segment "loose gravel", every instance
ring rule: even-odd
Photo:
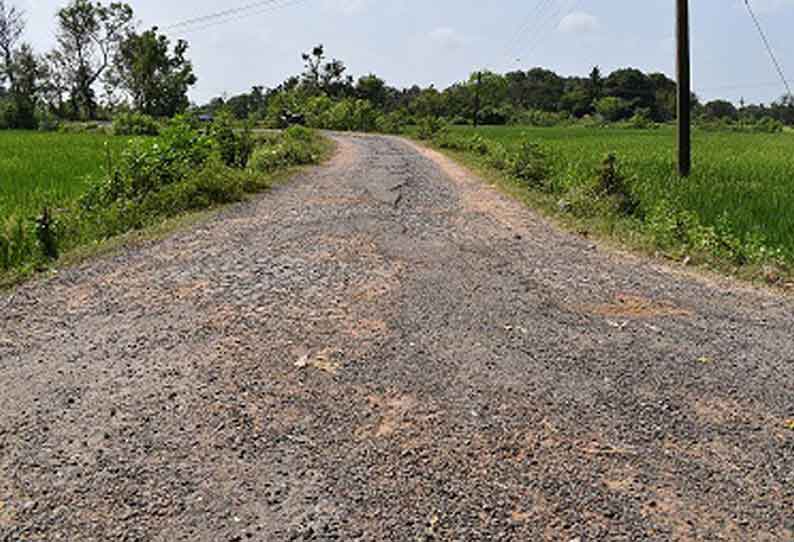
[[[61,272],[56,279],[28,284],[0,296],[0,541],[177,541],[652,540],[794,540],[794,301],[765,291],[690,275],[640,258],[601,249],[588,240],[558,230],[439,155],[396,138],[337,135],[337,157],[254,201],[228,208],[216,218],[184,232]]]

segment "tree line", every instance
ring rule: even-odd
[[[642,123],[665,123],[676,119],[676,82],[662,73],[646,73],[634,68],[622,68],[605,75],[597,66],[585,77],[567,77],[541,67],[500,74],[489,71],[475,72],[467,79],[440,90],[432,86],[424,88],[417,85],[400,89],[391,86],[374,73],[355,79],[348,74],[343,61],[326,58],[325,47],[320,45],[302,55],[305,70],[272,89],[256,86],[249,92],[229,97],[216,97],[199,109],[207,114],[225,109],[239,119],[254,118],[276,125],[291,117],[312,117],[319,104],[347,103],[347,110],[355,110],[355,102],[363,101],[380,114],[399,114],[411,121],[425,117],[441,118],[456,124],[480,123],[496,125],[509,123],[550,125],[565,121],[595,117],[604,122],[636,121]],[[715,100],[703,104],[696,95],[692,97],[694,117],[703,121],[737,121],[756,122],[767,119],[794,126],[794,99],[786,97],[768,106],[741,103],[740,108],[725,100]]]
[[[6,0],[0,0],[0,128],[35,128],[50,117],[74,120],[94,120],[111,116],[113,112],[127,107],[151,116],[170,117],[186,110],[189,106],[188,89],[197,82],[192,64],[186,57],[188,44],[181,39],[174,44],[155,27],[139,32],[131,5],[119,2],[106,3],[88,0],[72,0],[56,12],[55,46],[50,52],[38,53],[23,39],[26,26],[25,12]]]
[[[599,122],[631,122],[638,126],[672,121],[676,115],[676,83],[663,73],[646,73],[632,67],[605,74],[595,66],[587,77],[564,76],[540,67],[501,74],[488,71],[474,72],[469,78],[440,90],[433,86],[396,88],[374,73],[353,79],[343,61],[328,57],[322,44],[302,55],[303,71],[273,88],[254,86],[251,91],[228,98],[218,97],[201,106],[191,106],[187,92],[197,81],[184,39],[173,42],[156,27],[139,31],[130,4],[97,0],[71,0],[56,12],[55,47],[40,54],[24,41],[25,13],[7,0],[0,0],[0,128],[34,128],[53,119],[80,120],[110,119],[120,112],[129,111],[163,119],[191,110],[199,114],[225,111],[239,119],[253,119],[277,127],[299,122],[323,128],[360,130],[393,129],[426,118],[444,119],[448,123],[517,124],[551,125],[583,119]],[[794,99],[789,96],[767,106],[741,103],[739,107],[723,99],[703,103],[694,95],[693,104],[695,117],[705,122],[735,123],[768,120],[794,126]]]

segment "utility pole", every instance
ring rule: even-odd
[[[473,122],[474,128],[477,128],[479,124],[479,120],[481,104],[480,94],[482,79],[482,71],[478,71],[477,76],[477,83],[475,93],[474,115]]]
[[[678,169],[680,177],[689,177],[691,170],[691,63],[689,21],[689,0],[677,0],[677,66],[678,94],[677,107]]]

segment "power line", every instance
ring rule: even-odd
[[[163,27],[166,30],[189,26],[200,23],[207,22],[214,19],[226,17],[257,8],[268,4],[272,4],[278,0],[263,0],[235,8],[232,8],[217,12],[185,20]]]
[[[562,7],[560,4],[553,2],[548,6],[550,9],[544,13],[536,20],[534,25],[530,27],[526,33],[526,39],[519,43],[517,48],[514,52],[515,59],[520,61],[520,56],[527,51],[528,44],[532,46],[545,35],[553,21],[560,14]]]
[[[761,25],[760,22],[750,4],[749,0],[745,0],[746,7],[758,30],[764,44],[789,96],[793,95],[791,89],[781,66]]]
[[[538,0],[533,9],[529,11],[515,31],[511,35],[509,39],[505,43],[505,47],[504,54],[512,56],[514,50],[525,33],[529,31],[532,26],[537,23],[543,13],[551,4],[552,0]]]
[[[541,30],[546,30],[540,32],[529,42],[529,46],[523,51],[522,55],[528,55],[533,52],[541,45],[548,34],[548,30],[557,28],[561,22],[575,10],[578,5],[579,0],[572,0],[568,6],[567,11],[563,12],[565,8],[561,5],[541,24]]]
[[[286,0],[279,4],[279,0],[270,0],[267,8],[254,11],[239,12],[235,15],[226,17],[219,20],[211,20],[205,24],[192,27],[186,27],[183,31],[178,29],[179,35],[184,35],[194,33],[209,28],[259,15],[280,9],[307,2],[310,0]]]

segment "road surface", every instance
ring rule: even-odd
[[[582,238],[558,230],[439,155],[395,138],[339,136],[336,158],[273,191],[188,230],[61,272],[57,278],[0,294],[0,541],[407,541],[794,540],[794,380],[794,300],[715,279],[700,278],[636,257],[607,251]]]

